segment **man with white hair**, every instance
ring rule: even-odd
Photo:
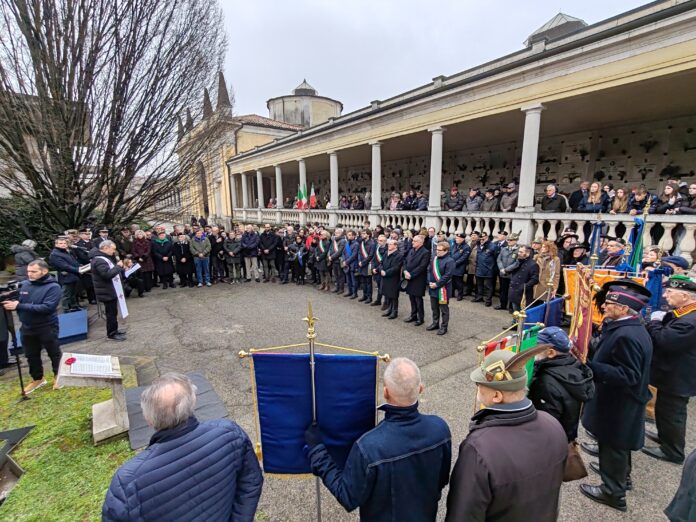
[[[675,275],[670,278],[664,297],[673,310],[665,314],[661,312],[654,312],[646,326],[653,343],[653,355],[651,363],[651,384],[658,388],[655,410],[657,432],[646,430],[646,436],[659,444],[659,447],[643,448],[643,453],[658,459],[680,464],[684,461],[687,412],[687,407],[690,397],[696,395],[696,381],[694,377],[696,370],[696,282],[684,275]]]
[[[116,341],[126,341],[125,333],[118,330],[118,321],[117,316],[119,295],[116,290],[120,285],[121,299],[123,295],[122,281],[123,261],[117,260],[115,256],[117,248],[113,241],[106,239],[99,244],[98,253],[91,258],[91,274],[96,297],[99,302],[103,303],[106,317],[107,338]]]
[[[194,415],[196,400],[196,387],[186,375],[170,373],[159,378],[141,394],[141,402],[143,415],[147,423],[156,430],[147,449],[120,467],[112,479],[102,510],[102,520],[106,522],[156,520],[190,521],[195,520],[249,522],[253,521],[263,482],[261,471],[250,440],[245,432],[235,423],[226,419],[199,422]]]
[[[354,444],[342,470],[337,467],[323,442],[319,426],[315,424],[308,428],[305,437],[309,449],[308,454],[314,474],[321,477],[325,485],[347,511],[352,511],[359,506],[361,520],[379,521],[435,521],[442,489],[448,482],[451,459],[451,434],[446,422],[438,416],[420,414],[418,410],[418,396],[424,389],[419,370],[413,361],[405,358],[395,358],[384,372],[384,396],[386,403],[379,408],[386,416],[376,427],[359,438]]]

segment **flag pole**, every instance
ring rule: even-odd
[[[314,325],[317,318],[313,316],[311,301],[308,301],[308,315],[303,320],[307,322],[307,337],[310,355],[311,394],[312,396],[312,419],[314,425],[317,420],[316,391],[315,372],[315,341],[316,335]],[[321,483],[319,477],[315,477],[316,494],[317,504],[317,521],[321,522],[321,504],[320,489]]]

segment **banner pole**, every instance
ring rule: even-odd
[[[308,315],[304,319],[307,323],[307,337],[309,346],[310,358],[311,391],[312,397],[312,419],[314,425],[317,421],[316,390],[315,373],[315,341],[316,335],[314,325],[317,318],[313,316],[312,306],[310,301],[308,301]],[[319,477],[315,477],[317,508],[317,521],[321,522],[322,518],[321,513],[321,483]]]

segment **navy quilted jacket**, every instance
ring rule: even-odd
[[[153,435],[149,447],[121,467],[113,478],[102,509],[102,521],[153,521],[157,520],[182,521],[231,521],[238,522],[253,521],[263,482],[263,477],[250,440],[244,431],[232,421],[221,419],[200,423],[192,416],[187,422],[173,429],[159,431]]]

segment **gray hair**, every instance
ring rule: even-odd
[[[384,376],[384,383],[389,392],[400,405],[411,405],[416,403],[420,392],[421,380],[421,376],[419,368],[411,359],[400,357],[392,360],[385,371]]]
[[[398,240],[393,238],[389,238],[388,240],[387,238],[387,245],[392,244],[398,244]]]
[[[149,387],[144,390],[141,396],[141,406],[145,420],[156,430],[170,429],[183,423],[194,414],[194,410],[196,403],[196,387],[187,376],[179,373],[168,373],[156,379]]]
[[[26,247],[32,250],[36,248],[37,244],[37,242],[31,239],[27,239],[22,242],[22,246]]]
[[[116,247],[115,243],[113,241],[109,240],[104,240],[104,241],[100,243],[99,248],[100,251],[102,251],[106,248],[112,247]]]

